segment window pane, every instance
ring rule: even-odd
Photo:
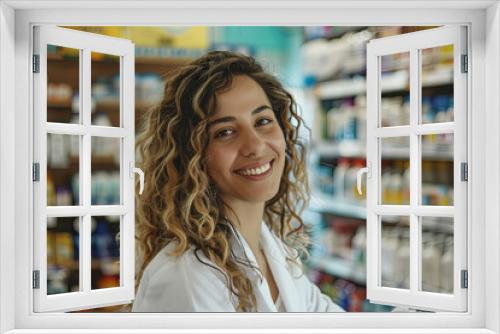
[[[79,65],[80,50],[52,45],[47,45],[47,122],[69,123],[80,124],[79,99]]]
[[[425,135],[421,136],[422,148],[422,205],[449,206],[453,206],[454,190],[454,173],[453,150],[453,134],[433,134],[431,135]]]
[[[410,150],[409,137],[393,137],[389,138],[380,138],[380,147],[382,156],[380,169],[381,173],[380,179],[381,185],[381,204],[402,205],[409,205],[410,201],[410,165],[409,154]]]
[[[47,134],[47,206],[80,205],[79,186],[79,170],[80,144],[81,136],[74,135],[52,134]]]
[[[49,295],[75,291],[79,291],[79,231],[80,217],[58,217],[60,218],[49,217],[47,220],[47,294]]]
[[[381,247],[380,251],[381,267],[381,286],[386,287],[409,289],[410,257],[410,240],[409,217],[403,216],[381,216]]]
[[[421,50],[421,72],[422,78],[421,82],[422,96],[422,104],[421,123],[425,124],[430,123],[450,122],[454,120],[453,110],[454,106],[453,99],[453,65],[454,60],[453,55],[453,45],[449,45],[439,47],[424,49]]]
[[[91,160],[91,197],[91,205],[102,205],[121,204],[120,168],[121,146],[121,138],[96,137],[92,137],[91,142],[92,157]]]
[[[92,104],[92,125],[119,127],[121,123],[120,116],[120,89],[121,85],[120,74],[120,56],[109,55],[95,52],[91,52],[91,76],[92,80],[91,84]]]
[[[453,218],[443,217],[421,217],[422,245],[421,255],[422,291],[445,293],[453,293]]]
[[[404,52],[380,57],[381,64],[380,73],[380,115],[379,126],[384,127],[404,125],[408,125],[410,112],[409,105],[410,88],[409,61],[409,52]]]
[[[120,234],[120,216],[96,216],[92,218],[92,225],[93,229],[91,237],[91,250],[92,264],[91,289],[98,289],[116,287],[120,287],[120,244],[119,240]]]

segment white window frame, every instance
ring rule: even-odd
[[[40,181],[33,184],[34,200],[33,240],[34,244],[33,268],[39,272],[39,288],[34,290],[34,310],[39,312],[48,311],[69,311],[89,308],[88,305],[128,304],[134,297],[134,240],[135,226],[134,186],[132,169],[135,163],[135,117],[134,44],[127,40],[51,26],[36,26],[34,33],[33,52],[39,56],[39,73],[33,76],[34,89],[33,94],[34,162],[39,164]],[[47,122],[47,84],[48,70],[47,45],[57,45],[79,50],[79,106],[80,124],[71,124]],[[79,232],[80,244],[78,258],[79,291],[47,295],[47,217],[79,217]],[[47,137],[48,133],[80,136],[79,164],[80,204],[72,206],[47,206]],[[119,269],[120,285],[116,287],[91,290],[91,216],[119,215],[120,246],[119,253]],[[116,127],[94,126],[91,121],[91,90],[92,52],[116,56],[118,60],[120,82],[119,101],[120,125]],[[98,137],[105,137],[119,140],[120,202],[114,205],[91,205],[91,175],[92,163],[91,140]]]
[[[43,333],[52,332],[109,333],[129,327],[128,333],[153,332],[140,328],[157,328],[166,333],[180,332],[179,328],[190,328],[189,333],[251,332],[256,333],[347,333],[414,333],[500,333],[500,227],[500,183],[499,172],[500,122],[500,7],[497,1],[357,1],[314,1],[294,2],[277,0],[259,1],[208,2],[189,0],[175,2],[145,1],[26,1],[6,0],[0,3],[0,186],[0,333]],[[366,313],[334,314],[173,314],[32,314],[31,263],[32,238],[31,224],[33,220],[32,203],[28,200],[32,194],[31,165],[32,150],[31,77],[31,26],[36,24],[126,25],[411,25],[469,24],[471,33],[469,42],[472,74],[468,124],[470,161],[469,208],[468,250],[470,261],[468,313],[405,314],[370,314]]]
[[[406,304],[426,310],[445,310],[462,312],[467,310],[467,289],[461,288],[461,270],[467,270],[467,245],[466,241],[467,215],[467,182],[460,179],[461,162],[467,163],[467,83],[470,72],[462,72],[461,55],[467,55],[467,29],[463,26],[445,26],[412,33],[371,40],[367,46],[367,161],[369,167],[367,185],[367,298],[375,303],[404,306]],[[453,86],[453,122],[422,124],[420,102],[422,98],[421,50],[452,44],[453,50],[452,82]],[[453,291],[448,294],[432,292],[422,290],[421,237],[421,218],[426,217],[447,217],[453,220],[453,272],[452,279]],[[421,205],[421,193],[422,175],[421,164],[423,158],[421,136],[430,133],[451,133],[453,137],[452,145],[454,178],[453,191],[454,203],[450,206],[439,206]],[[409,57],[410,105],[408,125],[386,127],[381,125],[381,95],[382,91],[381,66],[381,57],[400,53],[408,53]],[[382,216],[405,216],[409,218],[409,285],[407,289],[402,289],[381,285],[381,268],[385,260],[381,255],[382,235]],[[393,137],[408,138],[408,158],[410,169],[410,202],[406,205],[388,205],[382,203],[381,162],[383,158],[381,140]]]

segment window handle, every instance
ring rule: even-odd
[[[362,175],[366,173],[367,174],[367,178],[370,178],[371,176],[371,172],[370,163],[367,163],[368,166],[366,167],[360,168],[357,172],[356,176],[357,186],[357,190],[360,195],[362,195],[362,191],[361,187],[362,183]]]
[[[134,179],[134,177],[135,173],[139,174],[139,178],[140,188],[139,192],[140,196],[143,192],[144,188],[144,173],[140,168],[136,167],[135,167],[133,162],[130,162],[130,178]]]

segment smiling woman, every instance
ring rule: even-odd
[[[300,214],[309,200],[304,147],[298,136],[303,121],[297,113],[294,99],[273,76],[267,74],[253,58],[230,52],[211,52],[186,66],[166,83],[163,101],[147,115],[145,128],[137,143],[146,177],[144,193],[138,199],[138,218],[137,235],[142,253],[142,267],[137,278],[138,290],[132,311],[139,312],[335,312],[343,310],[322,293],[303,273],[300,255],[305,252],[308,241]]]

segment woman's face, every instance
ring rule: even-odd
[[[212,181],[216,183],[218,193],[227,204],[237,201],[256,202],[264,202],[270,199],[277,193],[284,167],[285,159],[285,138],[265,93],[258,83],[249,77],[244,75],[233,76],[232,84],[229,89],[216,95],[216,107],[215,112],[209,119],[209,141],[206,154],[208,173]]]

